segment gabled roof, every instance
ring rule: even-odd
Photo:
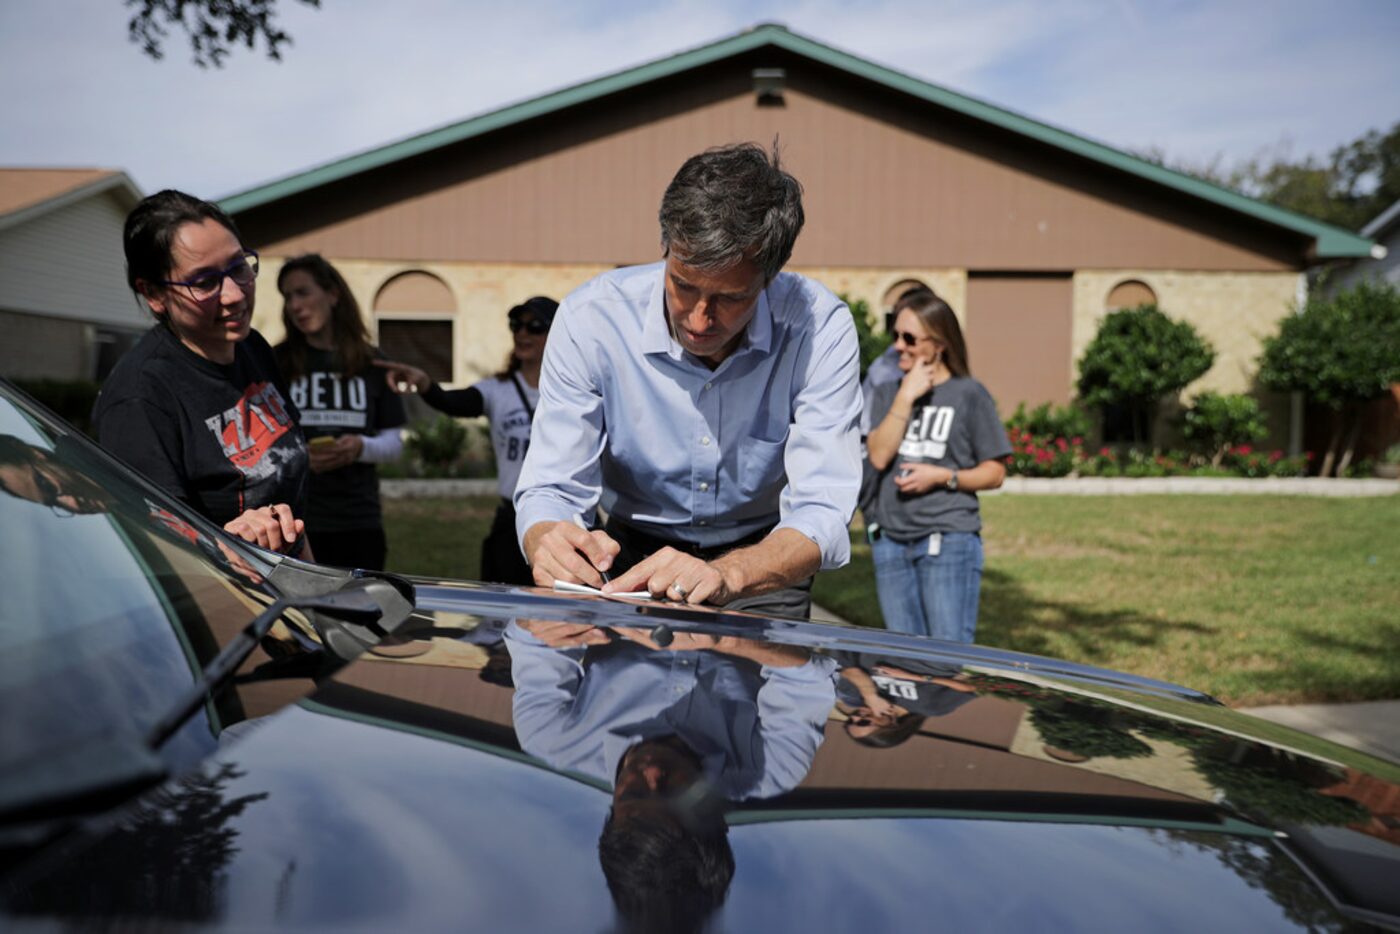
[[[115,189],[125,193],[132,206],[142,198],[142,193],[124,172],[106,169],[0,168],[0,229],[12,227],[80,200]]]
[[[1135,157],[1119,150],[865,60],[794,33],[779,25],[764,24],[708,45],[538,97],[311,169],[225,198],[220,205],[231,213],[238,213],[345,178],[526,121],[764,47],[778,48],[1036,141],[1314,240],[1313,253],[1317,259],[1372,256],[1374,244],[1367,238]]]
[[[1361,235],[1378,240],[1385,236],[1400,220],[1400,200],[1399,199],[1361,228]]]

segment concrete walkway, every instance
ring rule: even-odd
[[[1375,478],[1356,479],[1316,478],[1222,478],[1200,477],[1126,478],[1087,477],[1083,478],[1048,478],[1008,477],[1000,490],[980,495],[1024,494],[1041,495],[1119,495],[1152,494],[1229,495],[1287,495],[1333,497],[1368,497],[1400,494],[1400,481]]]
[[[1249,714],[1348,746],[1394,762],[1400,762],[1400,700],[1341,704],[1325,704],[1240,708],[1240,712]]]
[[[1154,478],[1043,478],[1009,477],[1000,490],[979,495],[1125,495],[1148,494],[1237,495],[1291,495],[1325,497],[1374,497],[1400,494],[1400,481],[1380,479],[1264,478],[1259,479],[1184,477]],[[495,496],[498,488],[496,479],[383,479],[380,484],[382,495],[388,499],[438,497]]]

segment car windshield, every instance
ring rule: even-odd
[[[36,412],[0,383],[0,568],[4,582],[0,613],[0,769],[72,748],[75,744],[148,730],[232,634],[272,602],[260,575],[269,571],[252,552],[232,550],[209,524],[148,486],[70,429]],[[245,716],[236,696],[226,693],[172,736],[165,749],[173,763],[206,753],[226,725]]]

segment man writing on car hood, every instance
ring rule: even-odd
[[[800,275],[782,272],[804,221],[800,186],[772,154],[751,143],[709,150],[687,160],[668,187],[659,210],[664,262],[606,272],[565,298],[545,353],[533,439],[516,492],[517,533],[537,584],[583,583],[614,592],[642,589],[678,601],[804,617],[809,611],[812,574],[849,561],[848,525],[860,484],[858,346],[850,312],[830,290]],[[605,529],[589,531],[583,526],[600,502],[610,517]]]

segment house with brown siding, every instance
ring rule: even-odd
[[[1098,143],[855,57],[770,24],[703,47],[412,137],[229,197],[224,202],[275,276],[279,259],[309,250],[323,253],[343,270],[387,353],[419,361],[445,381],[464,383],[498,368],[510,345],[504,310],[534,293],[558,297],[606,268],[660,259],[656,213],[665,185],[685,158],[710,146],[745,140],[780,143],[783,160],[804,186],[808,221],[789,266],[879,311],[912,281],[930,285],[955,308],[968,334],[974,373],[990,387],[1004,415],[1021,402],[1065,402],[1071,397],[1076,361],[1106,310],[1155,300],[1170,316],[1191,322],[1218,349],[1217,363],[1195,388],[1251,392],[1260,342],[1306,291],[1305,269],[1320,261],[1372,255],[1371,240],[1165,169]],[[263,298],[256,324],[274,341],[281,332],[277,301]],[[1285,400],[1271,400],[1280,434],[1287,424]]]
[[[0,376],[15,378],[101,379],[152,320],[126,287],[121,235],[125,216],[143,195],[123,172],[100,169],[37,168],[0,168]]]

